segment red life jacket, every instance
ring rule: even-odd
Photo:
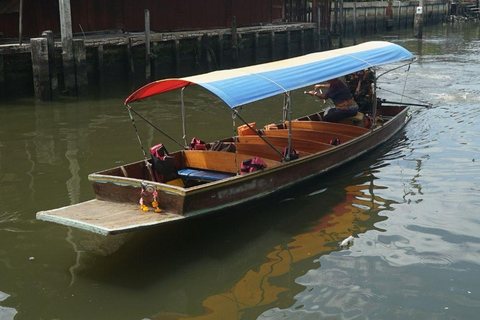
[[[266,168],[267,166],[265,162],[260,158],[259,157],[255,157],[251,159],[244,160],[241,165],[241,170],[240,174],[243,175],[247,173],[253,172],[258,170],[262,170]]]
[[[195,137],[191,139],[190,150],[206,150],[206,143],[204,141],[195,138]]]
[[[169,156],[163,144],[161,143],[157,145],[150,148],[152,168],[154,169],[155,178],[157,182],[164,182],[176,179],[177,178],[177,174],[176,170],[174,166],[174,156]]]

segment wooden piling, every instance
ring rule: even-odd
[[[239,64],[239,60],[238,43],[238,38],[236,22],[236,17],[234,16],[233,15],[232,20],[231,34],[232,46],[232,58],[233,64],[236,68]]]
[[[300,32],[300,47],[301,55],[304,55],[305,53],[305,41],[306,43],[305,37],[305,33],[303,29]]]
[[[286,57],[289,58],[290,58],[291,52],[291,32],[287,30],[285,38],[286,44]]]
[[[423,35],[423,0],[419,0],[419,5],[416,10],[414,22],[414,33],[416,38],[418,39],[422,39]]]
[[[133,47],[132,38],[130,38],[128,39],[127,48],[128,68],[127,74],[130,81],[133,81],[135,72],[134,62],[133,51]]]
[[[338,7],[339,13],[339,25],[338,34],[339,48],[343,48],[343,27],[344,21],[343,17],[344,15],[343,4],[343,0],[339,0],[339,9]]]
[[[19,3],[19,45],[22,45],[23,37],[23,4],[24,0],[20,0]]]
[[[224,33],[222,32],[220,32],[218,36],[218,66],[220,67],[224,65],[224,58],[223,54],[224,46]]]
[[[48,52],[47,38],[33,38],[30,40],[31,46],[31,53],[32,65],[34,88],[35,96],[35,100],[40,101],[47,101],[51,100],[50,76],[49,75]]]
[[[6,90],[5,89],[5,78],[4,59],[3,55],[0,55],[0,97],[5,97]]]
[[[255,64],[258,64],[259,62],[259,34],[260,33],[256,32],[254,34],[254,41],[253,45],[254,59]]]
[[[150,14],[148,9],[145,9],[145,54],[146,74],[146,80],[150,80],[151,78],[151,68],[150,47]]]
[[[41,35],[47,39],[48,55],[49,74],[51,94],[51,99],[54,100],[58,99],[59,95],[58,79],[57,75],[57,71],[55,57],[55,49],[54,36],[52,30],[46,30]]]
[[[86,94],[88,83],[86,56],[85,44],[83,39],[73,39],[74,53],[75,75],[77,94],[82,95]]]
[[[270,51],[271,61],[275,61],[275,33],[276,32],[272,31],[270,33]]]
[[[105,82],[104,71],[105,73],[104,64],[104,46],[100,44],[97,48],[97,68],[98,80],[101,88],[103,86]]]
[[[353,4],[353,44],[356,45],[357,43],[357,36],[356,38],[357,32],[357,5],[356,0]]]
[[[180,41],[179,39],[175,39],[174,45],[175,57],[175,67],[176,75],[179,76],[182,74],[181,72],[181,68],[180,49]]]
[[[74,57],[73,48],[73,43],[72,26],[71,15],[70,0],[59,0],[60,26],[61,31],[62,47],[62,55],[63,65],[64,81],[65,91],[70,94],[76,94],[75,71]]]

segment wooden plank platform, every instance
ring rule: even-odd
[[[111,202],[94,199],[86,202],[47,211],[42,211],[37,213],[37,219],[65,225],[104,235],[110,235],[124,233],[133,231],[185,218],[184,216],[162,211],[161,213],[155,213],[151,207],[149,212],[144,212],[140,210],[139,205]]]

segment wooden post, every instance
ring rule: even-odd
[[[254,34],[254,60],[255,64],[258,64],[259,56],[259,34],[260,33],[256,32]]]
[[[23,0],[20,0],[19,3],[19,45],[22,45],[23,37]]]
[[[0,97],[5,97],[6,90],[5,89],[5,81],[4,62],[4,56],[2,55],[0,55]]]
[[[130,82],[131,81],[134,79],[135,70],[134,65],[133,51],[132,53],[133,47],[132,38],[129,38],[128,41],[127,47],[128,67],[128,71],[127,71]]]
[[[48,55],[49,75],[51,92],[51,96],[52,100],[58,99],[59,95],[58,81],[56,64],[55,59],[55,49],[54,36],[52,31],[49,30],[42,32],[42,36],[47,39]]]
[[[414,24],[414,29],[415,37],[418,39],[422,39],[423,35],[423,0],[419,0],[419,5],[416,9]]]
[[[276,32],[272,31],[270,33],[270,49],[271,61],[275,61],[275,33]]]
[[[339,8],[338,6],[339,14],[339,25],[338,34],[339,48],[343,48],[343,25],[344,21],[343,16],[343,0],[339,0]]]
[[[291,52],[290,39],[291,41],[291,31],[287,31],[286,34],[286,57],[289,58],[290,58]]]
[[[223,48],[224,46],[224,33],[222,32],[220,32],[218,38],[219,36],[218,43],[218,66],[221,70],[224,66]]]
[[[236,18],[237,17],[233,16],[232,21],[231,33],[232,45],[232,59],[234,67],[239,65],[239,61],[238,42],[238,37],[236,23]]]
[[[63,68],[65,89],[68,93],[72,94],[76,94],[75,75],[74,57],[73,48],[73,41],[72,28],[71,15],[70,0],[59,0],[60,26],[61,31],[62,47],[62,52]]]
[[[97,59],[98,63],[97,64],[98,80],[101,88],[104,86],[105,82],[104,71],[105,73],[104,66],[104,49],[103,45],[98,45],[97,50]]]
[[[400,30],[400,24],[401,8],[401,4],[400,6],[401,2],[399,1],[398,0],[399,5],[398,3],[398,10],[397,25],[397,29]]]
[[[31,46],[31,52],[32,66],[35,97],[36,101],[46,101],[51,100],[50,78],[49,74],[48,55],[48,47],[46,38],[33,38],[30,40]]]
[[[353,4],[353,44],[355,45],[357,44],[357,40],[356,36],[357,32],[357,3],[356,0]]]
[[[175,59],[176,75],[179,76],[181,75],[181,70],[180,51],[180,41],[179,39],[175,39],[175,44],[174,42],[175,50]]]
[[[305,33],[303,29],[300,31],[300,35],[301,39],[300,44],[301,48],[300,48],[302,56],[303,55],[305,54]]]
[[[319,5],[317,8],[317,28],[316,32],[317,40],[317,50],[321,52],[323,44],[322,46],[323,40],[322,42],[322,37],[321,28],[322,30],[321,21],[321,10]]]
[[[146,79],[149,80],[151,79],[151,69],[150,48],[150,17],[149,10],[145,8],[145,52],[146,72]]]
[[[86,93],[88,82],[87,70],[86,57],[85,44],[83,39],[73,39],[74,53],[75,73],[77,92],[78,94],[83,95]]]

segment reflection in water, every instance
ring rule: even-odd
[[[373,175],[367,175],[357,178],[365,181],[361,184],[345,187],[344,201],[331,209],[330,213],[311,223],[310,231],[291,236],[291,242],[277,244],[265,257],[266,261],[255,268],[249,270],[227,291],[207,297],[202,303],[205,310],[204,314],[190,317],[168,314],[157,315],[154,319],[234,319],[249,318],[260,311],[291,299],[292,289],[282,285],[289,286],[288,282],[303,273],[306,267],[310,269],[315,259],[329,252],[339,250],[338,245],[339,241],[350,235],[356,236],[373,227],[373,223],[383,220],[378,215],[379,211],[390,210],[391,202],[375,195],[374,192],[378,187],[374,185]],[[309,201],[322,201],[323,195],[319,198],[319,191],[308,194]]]

